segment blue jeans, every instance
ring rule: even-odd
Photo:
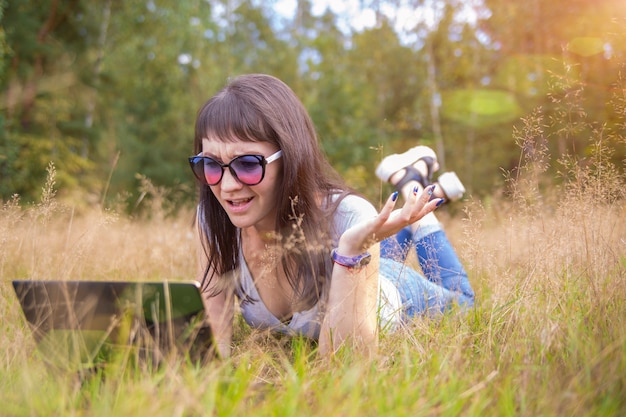
[[[394,237],[389,238],[381,242],[381,250],[380,273],[392,281],[398,289],[403,306],[402,315],[406,318],[414,317],[421,314],[430,314],[436,312],[442,312],[456,302],[463,307],[472,307],[474,302],[474,293],[469,282],[468,277],[456,253],[448,239],[441,225],[431,225],[424,228],[419,228],[414,235],[409,227],[405,228]],[[405,264],[408,252],[413,246],[416,250],[417,257],[424,276]]]

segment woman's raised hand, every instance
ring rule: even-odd
[[[362,253],[375,243],[395,234],[404,228],[416,222],[437,208],[445,200],[437,199],[429,201],[435,186],[431,185],[420,192],[417,187],[407,197],[404,206],[398,209],[394,209],[397,201],[398,192],[394,192],[389,198],[377,216],[368,221],[357,224],[344,232],[339,241],[339,252],[343,255],[349,256]]]

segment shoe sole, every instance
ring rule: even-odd
[[[465,192],[465,188],[455,172],[445,172],[440,175],[437,180],[438,183],[447,198],[451,201],[455,201],[461,198]]]
[[[435,152],[430,148],[426,146],[419,146],[412,148],[401,154],[395,154],[385,157],[378,166],[375,172],[377,177],[385,182],[389,182],[390,177],[397,172],[406,167],[415,163],[421,159],[427,157],[431,157],[436,161],[437,158]],[[388,166],[392,166],[395,170],[391,172],[385,169]]]

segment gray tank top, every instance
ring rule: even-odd
[[[268,310],[260,297],[242,253],[241,251],[239,255],[240,265],[240,271],[239,276],[241,288],[237,290],[237,296],[241,299],[254,300],[249,302],[241,303],[241,311],[245,320],[251,327],[261,329],[269,329],[287,334],[300,334],[314,339],[318,339],[323,316],[318,304],[305,311],[295,312],[289,322],[283,323]],[[336,212],[331,233],[332,245],[336,248],[340,235],[353,225],[376,216],[377,212],[371,203],[359,196],[349,195],[340,202]],[[384,277],[379,278],[379,316],[382,328],[393,328],[400,320],[401,301],[398,291],[394,285]]]

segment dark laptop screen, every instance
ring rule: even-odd
[[[114,347],[129,349],[138,354],[162,358],[173,352],[191,353],[195,356],[202,355],[209,349],[211,342],[210,332],[205,323],[205,312],[198,282],[138,282],[15,280],[13,286],[24,314],[42,354],[47,361],[91,364],[95,362],[108,360],[107,353]]]

